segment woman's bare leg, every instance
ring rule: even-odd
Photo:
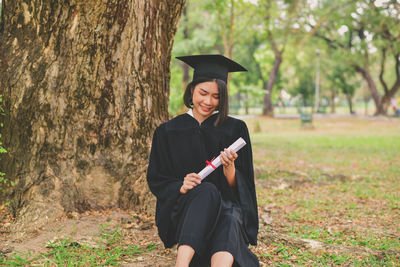
[[[231,267],[234,261],[232,254],[226,251],[221,251],[214,253],[211,259],[211,267]]]
[[[175,267],[188,267],[193,257],[195,252],[193,248],[187,245],[181,245],[178,247],[177,256]]]

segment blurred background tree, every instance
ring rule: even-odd
[[[399,1],[375,0],[342,0],[336,1],[318,0],[188,0],[175,40],[172,57],[190,54],[220,53],[236,60],[245,66],[250,72],[230,75],[229,88],[231,113],[275,115],[274,109],[278,109],[278,114],[287,113],[296,113],[298,104],[312,107],[314,112],[325,112],[328,105],[331,113],[350,113],[391,114],[390,99],[398,97],[400,85],[400,44],[399,39],[400,5]],[[182,108],[182,90],[191,79],[191,71],[173,58],[169,112],[171,117],[186,110]],[[314,107],[317,99],[319,103],[318,111]],[[316,86],[319,92],[316,99]]]

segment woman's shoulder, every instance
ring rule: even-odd
[[[156,130],[159,131],[172,131],[193,126],[193,123],[189,115],[185,113],[180,115],[179,115],[159,125]]]
[[[247,128],[247,127],[246,123],[242,120],[241,119],[230,116],[228,116],[224,124],[225,124],[229,127],[242,128]]]

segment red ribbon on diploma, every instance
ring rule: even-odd
[[[210,165],[213,169],[217,169],[216,168],[212,163],[212,162],[215,158],[215,157],[210,161],[207,160],[206,162],[207,166]]]

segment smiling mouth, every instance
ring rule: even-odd
[[[212,109],[211,107],[209,108],[201,106],[200,107],[203,111],[208,112]]]

